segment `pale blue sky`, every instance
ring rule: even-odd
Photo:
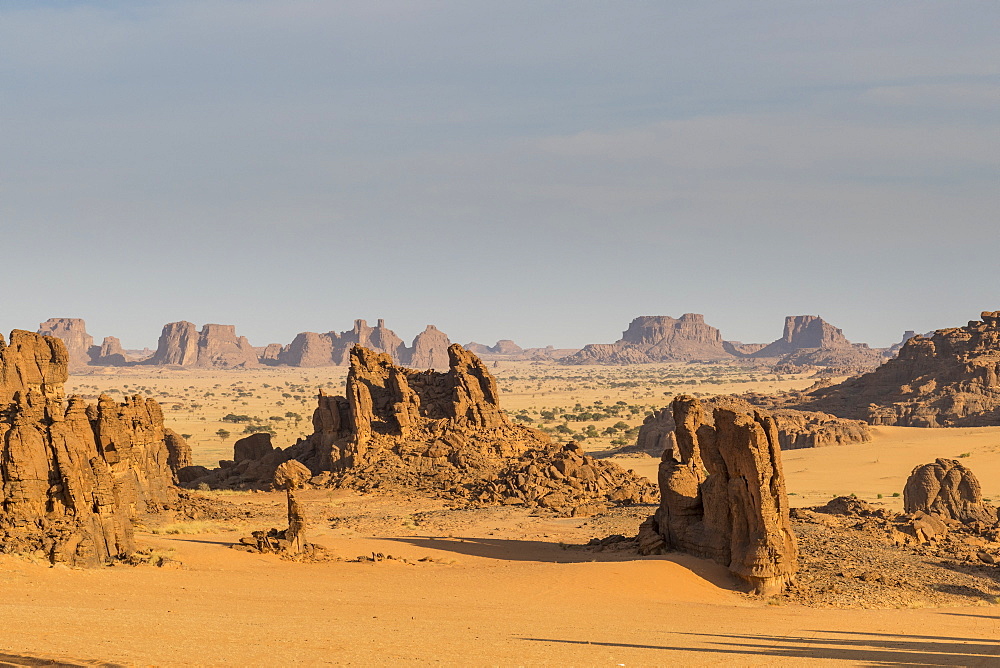
[[[118,335],[129,348],[154,344],[162,323],[174,320],[233,323],[256,344],[288,341],[300,330],[348,329],[353,318],[384,319],[406,340],[431,322],[460,342],[512,338],[524,345],[572,346],[615,340],[634,315],[701,313],[729,339],[769,342],[779,335],[785,314],[820,314],[855,340],[888,346],[904,331],[963,324],[984,309],[1000,309],[1000,4],[993,2],[438,2],[273,2],[202,0],[187,2],[0,2],[0,276],[0,329],[31,328],[50,316],[84,317],[95,336]]]

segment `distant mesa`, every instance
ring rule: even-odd
[[[770,344],[747,356],[754,359],[769,358],[778,358],[774,365],[775,372],[796,373],[814,367],[825,367],[828,373],[836,375],[855,375],[873,370],[885,361],[885,351],[871,348],[866,344],[851,343],[844,335],[842,330],[831,325],[818,316],[810,315],[786,316],[783,336]]]
[[[1000,312],[982,312],[981,320],[969,322],[966,326],[938,330],[929,337],[917,335],[906,340],[895,359],[890,359],[873,371],[835,385],[819,388],[806,395],[799,407],[831,413],[843,417],[864,420],[873,425],[917,426],[927,427],[1000,425]]]
[[[72,371],[78,371],[87,366],[124,366],[131,363],[118,338],[110,336],[105,338],[100,346],[94,345],[92,336],[87,332],[85,320],[78,318],[51,318],[39,325],[38,334],[58,338],[63,342],[69,355],[68,367]]]
[[[157,349],[153,356],[142,363],[150,365],[172,365],[186,367],[217,368],[229,369],[238,368],[253,368],[259,366],[257,354],[246,338],[237,336],[234,325],[206,324],[199,333],[194,324],[186,321],[166,323],[159,338]]]
[[[735,356],[726,349],[719,330],[705,323],[703,314],[687,313],[677,319],[667,316],[642,316],[634,319],[618,341],[612,344],[589,344],[578,352],[563,359],[565,364],[604,364],[613,365],[661,362],[685,362],[695,360],[718,360],[731,359]]]
[[[551,361],[560,360],[578,352],[580,349],[558,349],[553,346],[530,348],[523,348],[510,339],[497,340],[495,346],[488,346],[475,342],[468,343],[463,347],[486,361]]]

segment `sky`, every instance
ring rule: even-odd
[[[780,337],[785,315],[818,314],[855,340],[886,347],[905,331],[958,326],[1000,306],[1000,5],[983,1],[519,1],[507,2],[235,0],[91,2],[0,0],[0,315],[0,329],[32,329],[49,317],[82,317],[95,337],[118,336],[127,348],[153,346],[164,322],[232,323],[256,345],[288,342],[300,331],[348,330],[355,318],[382,319],[407,341],[431,322],[460,342],[512,339],[524,346],[573,347],[616,340],[634,316],[701,313],[729,339],[763,343]]]

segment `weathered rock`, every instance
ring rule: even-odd
[[[63,341],[69,355],[69,368],[75,369],[89,365],[91,361],[91,350],[93,346],[93,337],[87,333],[85,320],[77,318],[51,318],[39,325],[38,334],[55,337]]]
[[[234,462],[237,464],[246,460],[254,460],[262,458],[271,453],[275,449],[271,443],[271,436],[267,433],[254,433],[238,440],[234,444]]]
[[[903,490],[904,508],[909,514],[919,511],[966,523],[971,522],[983,522],[991,525],[997,522],[997,508],[986,503],[983,499],[980,485],[973,472],[956,460],[938,458],[935,462],[916,467],[911,473]]]
[[[167,462],[170,469],[177,475],[180,470],[190,467],[193,465],[191,448],[183,437],[170,429],[164,429],[164,439],[167,450],[168,456]]]
[[[390,355],[397,364],[409,361],[409,350],[395,333],[386,327],[383,319],[379,319],[376,327],[370,327],[365,320],[355,320],[353,329],[340,333],[333,331],[324,333],[304,332],[297,335],[290,345],[281,347],[271,343],[261,360],[266,363],[305,367],[317,367],[349,364],[350,349],[356,345],[371,348]]]
[[[703,315],[688,313],[677,319],[667,316],[640,316],[632,321],[620,340],[613,344],[589,344],[578,352],[563,359],[566,364],[631,364],[657,362],[679,362],[695,360],[719,360],[732,358],[733,354],[726,350],[719,330],[706,324]]]
[[[924,427],[1000,425],[1000,312],[984,312],[980,321],[969,322],[967,326],[936,331],[931,338],[917,335],[907,340],[895,359],[891,359],[874,371],[833,386],[817,388],[802,398],[797,407],[828,412],[838,416],[863,420],[875,425],[918,426]]]
[[[451,343],[447,336],[433,325],[428,325],[425,330],[416,336],[412,344],[408,365],[414,368],[423,369],[447,369],[449,365],[449,349]]]
[[[751,413],[755,411],[773,418],[777,427],[780,447],[784,450],[870,442],[871,438],[871,429],[864,421],[840,418],[829,414],[789,409],[775,409],[767,411],[737,396],[721,395],[700,400],[706,409],[705,422],[713,425],[712,413],[706,412],[718,407],[725,407],[740,412]],[[644,452],[658,457],[667,449],[672,449],[675,425],[672,406],[668,406],[646,417],[639,431],[635,445],[622,448],[621,452]]]
[[[63,384],[68,376],[68,354],[61,340],[15,329],[8,346],[0,339],[0,475],[3,485],[3,504],[0,513],[0,550],[7,552],[44,552],[51,561],[75,565],[93,565],[130,553],[134,548],[131,520],[141,513],[158,509],[176,499],[160,407],[154,401],[135,396],[120,403],[102,395],[96,405],[87,405],[80,397],[71,397],[65,409]]]
[[[511,422],[499,405],[499,393],[495,380],[480,359],[460,346],[454,344],[448,349],[450,364],[449,372],[419,371],[395,365],[389,355],[356,346],[352,349],[346,396],[329,396],[321,392],[313,418],[314,434],[287,449],[276,449],[257,459],[244,459],[193,482],[225,487],[258,487],[270,484],[277,466],[293,458],[307,465],[314,475],[333,471],[329,484],[363,490],[405,488],[472,498],[476,486],[505,470],[517,456],[531,448],[546,449],[550,442],[543,433]]]
[[[701,403],[692,397],[678,396],[673,404],[677,449],[664,452],[659,473],[661,504],[655,515],[655,529],[663,539],[666,547],[713,559],[750,584],[756,593],[775,593],[792,581],[797,569],[797,547],[791,528],[776,426],[772,418],[757,413],[749,415],[724,408],[714,409],[714,426],[708,423]]]
[[[237,337],[233,325],[206,324],[199,333],[194,324],[186,321],[165,324],[159,340],[156,353],[142,363],[154,365],[170,365],[224,368],[252,368],[259,365],[257,353],[245,337]]]
[[[90,351],[90,364],[96,366],[124,366],[130,363],[118,337],[109,336],[104,338],[101,346],[93,346]]]

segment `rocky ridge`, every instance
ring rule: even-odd
[[[904,343],[897,356],[873,371],[832,386],[816,388],[799,399],[797,408],[827,412],[844,417],[863,420],[874,425],[937,427],[950,426],[983,426],[1000,424],[1000,312],[982,312],[981,320],[969,322],[966,326],[937,330],[931,337],[913,336]]]

